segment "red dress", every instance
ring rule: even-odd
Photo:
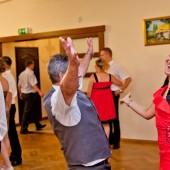
[[[91,96],[91,98],[95,105],[98,112],[99,117],[101,122],[107,122],[115,118],[116,118],[116,114],[114,102],[111,89],[110,87],[112,83],[111,80],[111,74],[110,77],[110,81],[106,82],[98,82],[98,80],[96,74],[94,74],[96,81],[93,85]]]
[[[158,135],[158,142],[160,153],[160,170],[170,170],[170,106],[165,98],[162,97],[162,94],[166,91],[167,87],[166,85],[165,87],[161,88],[156,92],[154,94],[154,99],[153,101],[155,105],[156,120],[156,124]]]

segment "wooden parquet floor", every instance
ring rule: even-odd
[[[22,148],[22,155],[23,161],[22,165],[15,167],[15,170],[66,170],[67,166],[59,143],[52,131],[48,119],[42,122],[48,124],[42,131],[36,132],[32,134],[22,135],[19,132],[19,127],[17,128]],[[156,142],[149,142],[129,140],[122,140],[120,149],[112,150],[112,156],[109,160],[112,166],[112,170],[159,170],[159,156],[158,147]],[[29,130],[34,130],[35,128],[33,124],[29,125]]]

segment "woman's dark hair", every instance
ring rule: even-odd
[[[165,79],[163,84],[162,87],[166,87],[164,86],[168,85],[169,82],[168,77],[167,75],[166,79]]]
[[[7,65],[10,66],[12,65],[12,61],[10,57],[6,56],[3,56],[2,58]]]

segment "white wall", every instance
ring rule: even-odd
[[[99,0],[33,0],[12,0],[0,4],[0,19],[1,23],[0,32],[0,37],[15,35],[17,34],[17,29],[23,27],[31,27],[34,33],[58,30],[75,28],[102,25],[106,25],[105,41],[105,45],[112,48],[115,60],[123,65],[129,72],[133,79],[131,86],[126,90],[124,94],[131,91],[133,99],[147,106],[152,102],[152,95],[155,90],[161,86],[165,77],[164,74],[164,61],[165,57],[170,51],[169,45],[144,46],[144,38],[143,33],[142,20],[146,18],[160,17],[169,15],[169,11],[170,1],[168,0]],[[124,105],[120,107],[120,117],[122,134],[122,138],[142,139],[151,140],[156,140],[157,138],[154,120],[145,121]]]

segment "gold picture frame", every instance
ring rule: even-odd
[[[170,44],[170,16],[165,16],[167,17],[162,17],[146,19],[143,20],[144,34],[144,40],[145,46],[153,45]]]

